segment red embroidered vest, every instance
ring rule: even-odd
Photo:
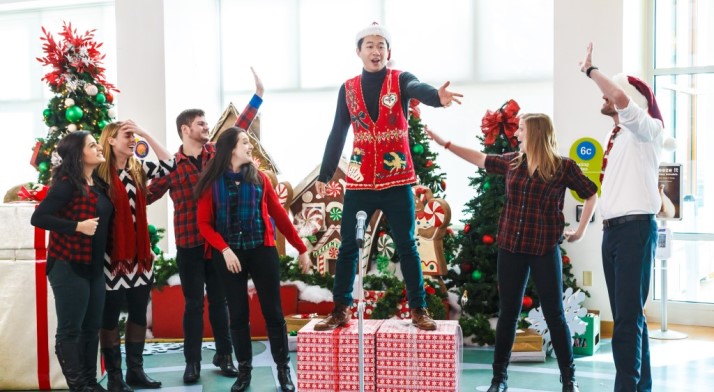
[[[365,104],[361,83],[361,75],[349,80],[345,84],[346,98],[354,133],[353,149],[346,175],[347,189],[359,190],[361,189],[378,190],[396,186],[413,184],[417,181],[410,151],[408,133],[408,120],[403,113],[399,84],[400,71],[388,69],[379,97],[379,113],[376,123],[371,119]]]

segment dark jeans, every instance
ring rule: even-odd
[[[426,307],[424,284],[421,262],[414,237],[415,223],[415,206],[413,192],[411,186],[405,185],[377,191],[367,190],[349,190],[345,192],[344,206],[340,232],[342,240],[337,261],[333,293],[333,300],[350,306],[353,301],[352,291],[357,270],[358,249],[356,241],[356,213],[361,210],[366,212],[369,218],[378,209],[384,213],[389,223],[396,249],[400,259],[400,265],[406,287],[410,309]]]
[[[653,261],[656,247],[657,223],[653,219],[649,221],[632,221],[604,229],[602,248],[603,266],[614,323],[612,346],[614,361],[616,368],[615,391],[651,391],[652,385],[647,323],[644,314],[644,306],[648,296]]]
[[[105,289],[104,276],[101,274],[95,277],[89,278],[81,277],[74,272],[68,262],[57,260],[48,274],[48,278],[54,294],[57,319],[56,343],[65,342],[96,341],[101,323],[105,297]]]
[[[534,283],[540,299],[540,303],[550,332],[551,339],[561,373],[566,374],[573,362],[573,355],[570,331],[565,319],[563,306],[562,265],[560,250],[557,246],[543,256],[538,256],[519,253],[513,253],[503,249],[499,249],[497,265],[497,273],[500,311],[496,331],[496,343],[494,355],[494,365],[507,365],[510,360],[512,348],[514,342],[518,318],[521,310],[526,284],[530,273],[533,277]]]
[[[147,326],[147,320],[146,314],[152,285],[142,285],[130,288],[123,288],[116,290],[107,290],[103,314],[102,329],[111,330],[117,328],[121,310],[126,299],[128,313],[127,322],[132,322],[140,326]]]
[[[177,247],[176,263],[178,267],[182,290],[185,301],[185,308],[183,318],[184,346],[184,354],[186,362],[200,362],[203,331],[204,293],[204,285],[208,304],[209,320],[213,331],[217,353],[223,355],[232,353],[232,348],[228,328],[228,315],[226,301],[222,283],[214,267],[214,261],[204,258],[204,247],[202,245],[194,248],[185,248]]]
[[[275,247],[261,246],[257,248],[246,250],[234,250],[242,267],[241,273],[234,274],[227,269],[223,255],[215,249],[213,255],[214,265],[223,282],[229,309],[231,333],[238,339],[233,342],[236,349],[236,355],[239,361],[251,360],[252,355],[249,332],[250,324],[249,297],[247,285],[248,280],[252,278],[269,335],[272,353],[276,363],[285,363],[288,357],[286,325],[282,308],[280,292],[280,270],[278,253]]]

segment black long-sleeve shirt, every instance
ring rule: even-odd
[[[335,172],[344,146],[347,134],[351,125],[350,115],[346,100],[345,85],[343,84],[339,91],[335,116],[332,129],[327,141],[324,153],[318,181],[327,182],[331,179]],[[408,72],[401,72],[399,78],[401,100],[404,116],[408,118],[409,101],[414,98],[427,105],[434,107],[442,107],[438,94],[438,90],[431,85],[421,82],[412,74]],[[379,97],[387,72],[387,67],[373,74],[363,69],[361,83],[365,104],[372,120],[376,122],[379,114]]]
[[[32,225],[48,230],[64,234],[71,234],[75,232],[79,222],[58,217],[57,213],[70,203],[75,191],[75,186],[67,180],[60,180],[54,182],[50,188],[45,199],[39,204],[32,217],[31,221]],[[99,218],[98,225],[95,233],[92,237],[92,264],[70,263],[74,272],[83,277],[92,277],[101,276],[104,262],[104,254],[106,249],[111,218],[114,210],[113,204],[104,191],[97,184],[89,188],[97,197],[96,213]],[[48,274],[56,260],[48,256],[47,265]]]

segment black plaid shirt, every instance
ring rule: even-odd
[[[57,231],[50,231],[48,249],[48,260],[62,260],[84,264],[90,264],[92,261],[92,237],[76,231],[69,233],[64,233]],[[80,222],[97,216],[96,208],[97,202],[97,195],[93,192],[87,189],[87,195],[82,195],[77,189],[74,193],[69,203],[55,214],[59,217],[71,221]]]
[[[174,203],[174,225],[176,246],[184,248],[192,248],[204,244],[204,239],[200,236],[197,224],[197,202],[193,197],[193,190],[198,181],[201,169],[194,164],[190,158],[183,153],[183,149],[181,146],[175,155],[176,169],[168,175],[152,180],[148,189],[147,204],[150,204],[159,199],[168,191]],[[234,125],[247,130],[253,121],[262,102],[260,97],[255,95],[240,114]],[[205,144],[202,149],[200,162],[204,165],[215,155],[215,147],[211,144]]]
[[[560,170],[553,180],[545,182],[537,176],[529,177],[526,158],[515,170],[510,168],[510,161],[518,156],[518,152],[501,155],[490,155],[486,158],[485,167],[488,173],[506,175],[506,202],[500,216],[498,234],[498,247],[512,252],[536,255],[544,255],[556,246],[564,230],[564,217],[562,212],[566,187],[575,190],[580,197],[587,199],[598,191],[596,184],[586,177],[572,159],[562,158]]]

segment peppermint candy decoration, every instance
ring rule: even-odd
[[[379,254],[383,256],[391,259],[394,255],[395,251],[395,245],[392,238],[387,234],[379,236],[377,243],[377,249]]]
[[[325,190],[325,194],[328,196],[333,197],[337,197],[341,195],[342,189],[341,185],[337,182],[335,181],[331,181],[326,185]]]
[[[322,214],[319,210],[315,209],[309,209],[307,210],[302,210],[296,217],[298,222],[299,232],[305,237],[317,233],[322,226],[322,221],[323,219]]]
[[[342,211],[341,209],[337,207],[333,207],[329,212],[329,216],[332,221],[340,221],[342,218]]]
[[[339,248],[330,248],[328,251],[328,257],[331,259],[337,259],[339,254]]]
[[[424,209],[424,213],[425,217],[430,224],[435,227],[439,227],[443,224],[445,217],[445,213],[443,208],[439,202],[431,201],[427,203]]]
[[[281,205],[285,205],[287,201],[288,195],[288,189],[286,185],[282,183],[279,183],[275,188],[276,192],[278,196],[279,202]]]

